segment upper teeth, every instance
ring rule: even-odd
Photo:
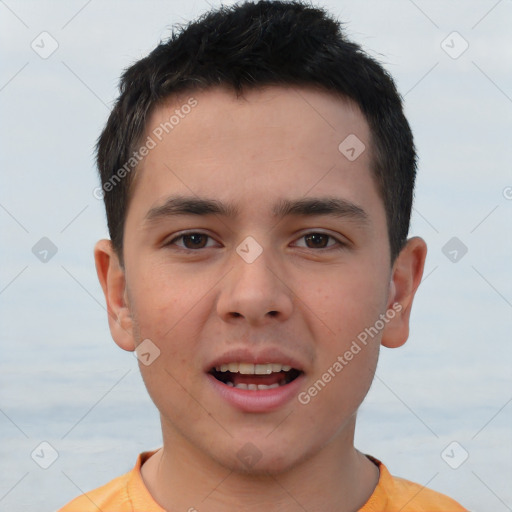
[[[274,373],[274,372],[287,371],[291,370],[292,367],[287,365],[283,365],[276,363],[259,364],[243,363],[231,363],[227,364],[223,364],[219,366],[215,367],[215,371],[236,373],[245,374],[257,374],[262,375]]]

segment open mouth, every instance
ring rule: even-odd
[[[256,364],[248,363],[230,363],[212,368],[209,373],[218,380],[229,387],[234,387],[240,389],[256,391],[277,388],[288,384],[300,376],[303,372],[290,366],[284,365],[277,363]]]

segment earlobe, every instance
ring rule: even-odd
[[[395,261],[391,279],[388,300],[388,310],[394,310],[394,314],[383,330],[381,344],[389,348],[395,348],[401,346],[407,341],[409,334],[409,321],[414,297],[422,278],[427,249],[426,243],[419,236],[409,239]]]
[[[126,283],[124,270],[121,266],[117,255],[110,240],[104,239],[97,242],[95,246],[94,253],[97,274],[105,297],[107,307],[109,327],[113,338],[117,345],[123,349],[128,351],[132,351],[136,348],[133,336],[133,325],[131,313],[129,305],[126,299]]]

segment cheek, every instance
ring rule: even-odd
[[[377,363],[380,345],[381,332],[370,336],[366,330],[374,326],[385,309],[386,305],[388,286],[382,274],[352,267],[349,272],[331,273],[326,277],[315,276],[315,285],[309,288],[310,292],[302,313],[306,318],[316,345],[317,358],[311,375],[304,390],[308,395],[303,401],[310,400],[311,422],[332,422],[333,428],[343,419],[354,413],[368,391],[371,384]],[[305,294],[307,286],[300,293]]]
[[[323,274],[317,273],[309,278],[302,275],[300,280],[302,284],[297,290],[297,295],[306,307],[302,308],[302,313],[310,319],[310,325],[315,326],[315,337],[317,341],[328,340],[330,345],[337,349],[341,350],[346,343],[353,339],[366,328],[372,326],[386,307],[389,284],[383,277],[386,273],[369,271],[367,266],[352,266],[330,271]]]
[[[167,401],[183,390],[180,384],[187,387],[193,373],[190,368],[196,368],[197,350],[197,341],[200,337],[201,323],[198,319],[207,298],[202,295],[197,287],[191,287],[176,279],[152,279],[150,275],[137,280],[137,286],[131,290],[136,299],[132,305],[136,327],[137,344],[148,338],[159,350],[158,358],[149,365],[139,364],[141,373],[149,393],[155,402]]]
[[[201,413],[191,396],[196,396],[193,379],[198,366],[197,357],[197,341],[200,329],[197,319],[199,308],[196,296],[179,293],[175,288],[171,293],[168,286],[162,285],[156,288],[140,290],[136,312],[138,319],[137,326],[140,333],[140,341],[148,338],[158,347],[159,355],[150,365],[139,364],[140,371],[149,395],[160,411],[172,411],[171,415],[175,422],[181,417],[186,417],[188,422],[200,419]],[[190,395],[184,390],[192,390]],[[146,295],[148,300],[142,300]]]
[[[372,382],[377,364],[380,346],[380,334],[374,337],[357,338],[363,330],[359,327],[365,324],[360,319],[349,317],[343,318],[338,314],[337,321],[337,330],[339,334],[330,338],[317,339],[317,350],[318,358],[298,398],[304,408],[312,429],[319,429],[330,430],[332,436],[339,431],[355,413],[367,394]]]
[[[131,294],[134,298],[132,306],[142,337],[153,337],[166,346],[169,340],[181,340],[187,331],[192,336],[194,329],[188,330],[195,325],[190,319],[198,311],[206,289],[206,285],[200,286],[196,279],[183,277],[175,269],[160,265],[148,265],[136,275],[132,276]]]

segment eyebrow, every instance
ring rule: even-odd
[[[282,199],[275,204],[272,210],[273,218],[280,219],[290,216],[298,217],[329,216],[340,218],[348,218],[363,223],[367,223],[369,219],[367,213],[359,206],[347,200],[336,197],[313,197],[294,200]],[[175,195],[167,198],[164,203],[149,210],[145,217],[145,221],[151,223],[167,218],[177,216],[194,215],[199,216],[218,215],[228,218],[234,218],[238,216],[240,211],[234,203],[223,203],[215,199],[201,198],[190,196]]]

